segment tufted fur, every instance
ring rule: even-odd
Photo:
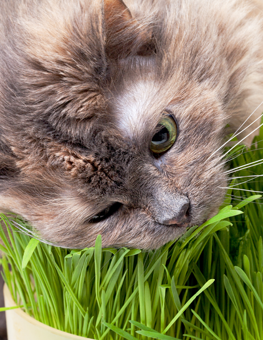
[[[223,199],[224,191],[217,188],[227,186],[220,151],[205,161],[222,144],[226,123],[236,129],[263,99],[263,84],[262,47],[263,35],[260,5],[246,1],[228,0],[127,0],[127,6],[119,0],[2,0],[0,18],[0,205],[3,211],[11,211],[23,216],[39,231],[43,239],[65,247],[79,247],[92,246],[98,234],[102,235],[103,245],[155,248],[185,232],[187,225],[199,224],[216,212]],[[179,134],[176,142],[170,150],[157,159],[149,152],[149,144],[164,110],[172,112],[178,124]],[[186,226],[164,225],[162,221],[172,217],[182,196],[190,199],[189,222]],[[97,223],[89,223],[92,217],[115,202],[123,204],[111,216]],[[261,114],[259,108],[255,115]]]

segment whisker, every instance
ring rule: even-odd
[[[250,189],[252,190],[248,189],[244,189],[236,188],[235,186],[234,190],[243,191],[254,193],[258,193],[263,194],[263,191],[258,191],[254,190]],[[225,189],[233,188],[231,187],[218,187],[218,188],[226,190]]]
[[[254,179],[259,177],[263,177],[263,173],[262,175],[254,175],[240,176],[230,177],[229,180],[236,179],[246,178],[249,177],[253,177]]]
[[[263,139],[262,139],[258,141],[257,141],[253,143],[252,143],[250,147],[252,146],[256,146],[258,143],[263,142]],[[246,152],[255,151],[253,150],[249,150]],[[261,149],[256,149],[258,150],[262,150],[263,148],[259,148]]]
[[[249,150],[245,152],[241,150],[241,152],[233,157],[231,159],[231,155],[228,159],[227,157],[226,160],[224,163],[221,164],[225,164],[235,159],[241,155],[245,155],[246,154],[255,151],[253,150]],[[258,148],[257,151],[259,150],[263,150],[263,148]],[[232,157],[234,155],[233,153]]]
[[[32,230],[28,229],[22,225],[13,220],[12,219],[12,223],[18,228],[22,231],[26,232],[28,236],[29,235],[32,237],[36,236],[36,235]]]
[[[243,196],[239,196],[231,194],[227,194],[226,197],[231,197],[233,201],[237,201],[240,202],[244,200],[244,197]],[[259,202],[261,201],[260,200],[262,201],[262,198],[259,198],[258,200],[250,202],[250,204],[261,205],[263,205],[263,202]]]
[[[235,153],[229,156],[229,158],[226,157],[226,160],[220,164],[225,164],[232,161],[233,160],[237,158],[241,155],[245,155],[246,154],[255,151],[250,149],[245,152],[243,151],[246,150],[245,146],[244,148],[239,150]],[[256,145],[258,143],[263,141],[263,140],[261,140],[251,144],[251,146]],[[259,150],[263,150],[263,148],[257,148],[256,150],[258,151]]]
[[[226,194],[226,197],[230,197],[236,200],[243,201],[243,196],[239,196],[231,194]]]
[[[238,133],[237,133],[247,121],[256,111],[256,110],[260,108],[260,107],[263,103],[263,100],[256,108],[247,118],[236,131],[228,140],[211,154],[205,162],[207,162],[214,154],[220,150],[226,145],[235,137],[242,133],[243,132],[258,120],[261,119],[261,116],[258,117],[244,129]],[[259,128],[257,128],[254,130],[248,135],[242,139],[242,141],[248,137],[251,134]],[[238,142],[235,146],[239,144]]]
[[[263,103],[263,100],[256,108],[246,119],[235,132],[234,135],[235,136],[239,135],[237,133],[248,120],[260,107]],[[261,116],[259,117],[258,118],[254,120],[254,122],[253,122],[240,132],[239,134],[241,133],[249,127],[255,122],[256,121],[260,118],[261,118]]]
[[[31,230],[22,225],[16,221],[12,220],[12,222],[17,229],[19,229],[20,232],[26,235],[31,237],[32,238],[36,239],[41,242],[46,244],[49,245],[66,249],[74,249],[72,248],[71,248],[63,246],[50,242],[39,237],[39,235],[38,235]]]
[[[251,178],[247,180],[239,183],[236,183],[231,186],[229,186],[229,188],[233,188],[240,185],[247,183],[254,180],[256,178]]]
[[[245,164],[235,168],[225,171],[226,174],[230,174],[237,171],[242,170],[244,170],[248,168],[253,167],[257,165],[259,165],[263,163],[263,159],[259,159],[261,160],[250,162],[252,163]]]
[[[261,205],[263,206],[262,198],[260,198],[255,201],[250,202],[249,204],[257,205]],[[245,199],[244,198],[242,195],[241,198],[235,198],[233,195],[232,200],[234,202],[241,202]],[[261,199],[261,203],[260,201]]]
[[[241,152],[234,154],[230,156],[228,157],[230,158],[226,158],[226,160],[220,163],[222,164],[226,164],[233,160],[237,158],[244,153],[243,152],[241,149]]]
[[[249,136],[259,129],[262,125],[263,127],[263,123],[258,126],[260,127],[258,127],[253,130],[247,135],[239,141],[231,148],[224,154],[220,157],[224,157],[230,152],[238,145],[243,141]]]

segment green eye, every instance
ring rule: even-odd
[[[177,137],[177,127],[176,123],[172,117],[170,116],[164,116],[160,121],[157,126],[157,131],[152,138],[150,146],[151,151],[156,154],[164,153],[165,152],[172,147],[172,146],[175,142]]]

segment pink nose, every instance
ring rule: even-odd
[[[190,206],[189,202],[190,201],[186,202],[181,206],[179,211],[176,214],[176,215],[169,219],[163,221],[162,223],[165,225],[175,225],[182,226],[188,223],[189,223],[190,218],[189,215]]]

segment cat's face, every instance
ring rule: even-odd
[[[196,44],[189,46],[190,37],[182,37],[180,31],[166,32],[170,24],[159,29],[133,20],[121,1],[105,1],[104,12],[102,16],[101,2],[94,0],[88,4],[84,1],[66,3],[73,8],[70,16],[67,8],[59,14],[54,11],[48,14],[36,11],[35,17],[21,20],[14,30],[21,33],[17,42],[15,35],[9,42],[4,61],[10,66],[9,71],[0,63],[2,75],[7,79],[1,83],[0,108],[1,134],[1,207],[7,211],[13,211],[25,217],[41,233],[41,237],[53,243],[67,247],[84,247],[93,245],[98,234],[102,235],[103,246],[126,246],[144,248],[156,248],[184,233],[187,227],[201,223],[216,213],[223,199],[226,178],[219,148],[222,142],[226,117],[227,95],[241,77],[237,71],[234,79],[228,81],[221,75],[230,73],[224,57],[217,65],[213,59],[205,58],[206,52],[192,51]],[[162,125],[164,120],[173,126],[171,131]],[[151,147],[154,143],[163,150],[159,153]],[[118,13],[117,17],[113,16],[112,9]],[[200,42],[205,39],[201,34]],[[44,0],[42,6],[48,6]]]

